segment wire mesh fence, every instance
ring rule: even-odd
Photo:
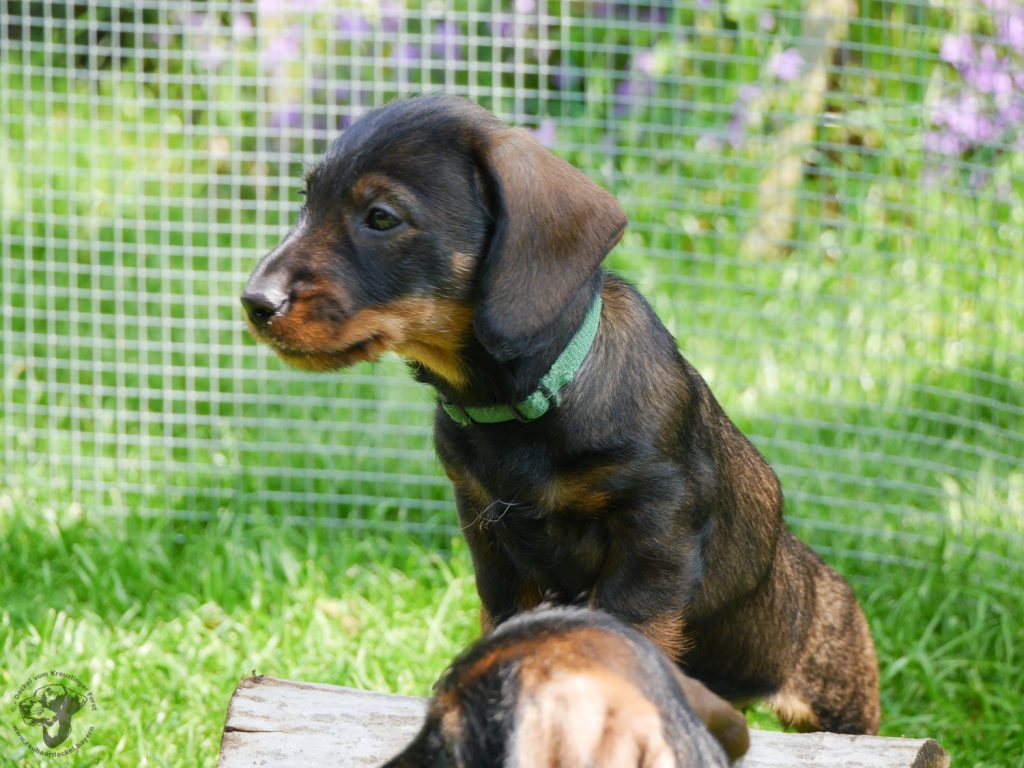
[[[86,510],[194,517],[269,513],[303,523],[453,535],[451,492],[434,456],[430,435],[432,392],[410,380],[397,359],[326,376],[294,372],[246,337],[237,297],[249,271],[295,217],[302,171],[360,113],[393,98],[435,91],[462,93],[537,136],[620,197],[632,223],[609,264],[638,283],[726,408],[781,475],[791,522],[821,552],[914,565],[951,541],[999,567],[1018,570],[1024,534],[1024,8],[1013,0],[973,3],[875,0],[594,2],[547,0],[424,2],[26,2],[0,1],[0,221],[3,462],[9,479],[39,470]]]

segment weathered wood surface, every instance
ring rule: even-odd
[[[398,752],[417,732],[424,716],[426,700],[334,686],[263,677],[242,679],[229,704],[218,765],[222,768],[237,768],[253,766],[299,767],[318,766],[377,766]],[[737,765],[743,768],[811,768],[817,766],[833,768],[944,768],[950,764],[949,757],[934,740],[852,736],[823,733],[789,734],[753,730],[749,754]]]

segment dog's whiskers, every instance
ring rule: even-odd
[[[521,502],[505,501],[497,498],[481,510],[473,521],[461,527],[461,530],[466,530],[479,524],[482,529],[501,521],[511,508],[521,506]],[[500,504],[504,504],[505,508],[496,516],[492,516],[488,514],[492,508]]]

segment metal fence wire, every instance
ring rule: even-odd
[[[411,381],[397,359],[327,375],[295,372],[247,337],[237,297],[250,270],[296,216],[301,173],[361,112],[392,99],[426,92],[462,93],[537,137],[619,196],[632,223],[608,263],[638,284],[730,414],[780,473],[792,525],[821,552],[915,565],[951,542],[1003,567],[1018,569],[1024,546],[1024,5],[1014,0],[890,2],[886,0],[724,0],[597,2],[578,0],[445,0],[330,3],[326,0],[43,2],[0,1],[0,259],[2,263],[2,458],[8,480],[39,472],[89,512],[199,517],[271,513],[297,522],[449,536],[456,532],[451,493],[431,448],[432,391]]]

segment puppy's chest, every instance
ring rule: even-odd
[[[478,537],[504,552],[518,571],[544,590],[562,594],[565,599],[572,599],[593,587],[603,566],[609,549],[610,532],[607,517],[592,510],[588,513],[569,503],[550,503],[539,488],[537,496],[527,500],[517,500],[486,492],[469,500],[462,524],[476,526]]]
[[[548,588],[557,589],[589,588],[604,563],[613,526],[613,506],[618,495],[612,493],[611,466],[589,464],[583,469],[556,465],[535,449],[518,453],[512,446],[498,454],[488,455],[479,451],[459,457],[457,470],[447,459],[445,465],[461,497],[462,527],[473,526],[479,537],[504,550],[517,567]]]

